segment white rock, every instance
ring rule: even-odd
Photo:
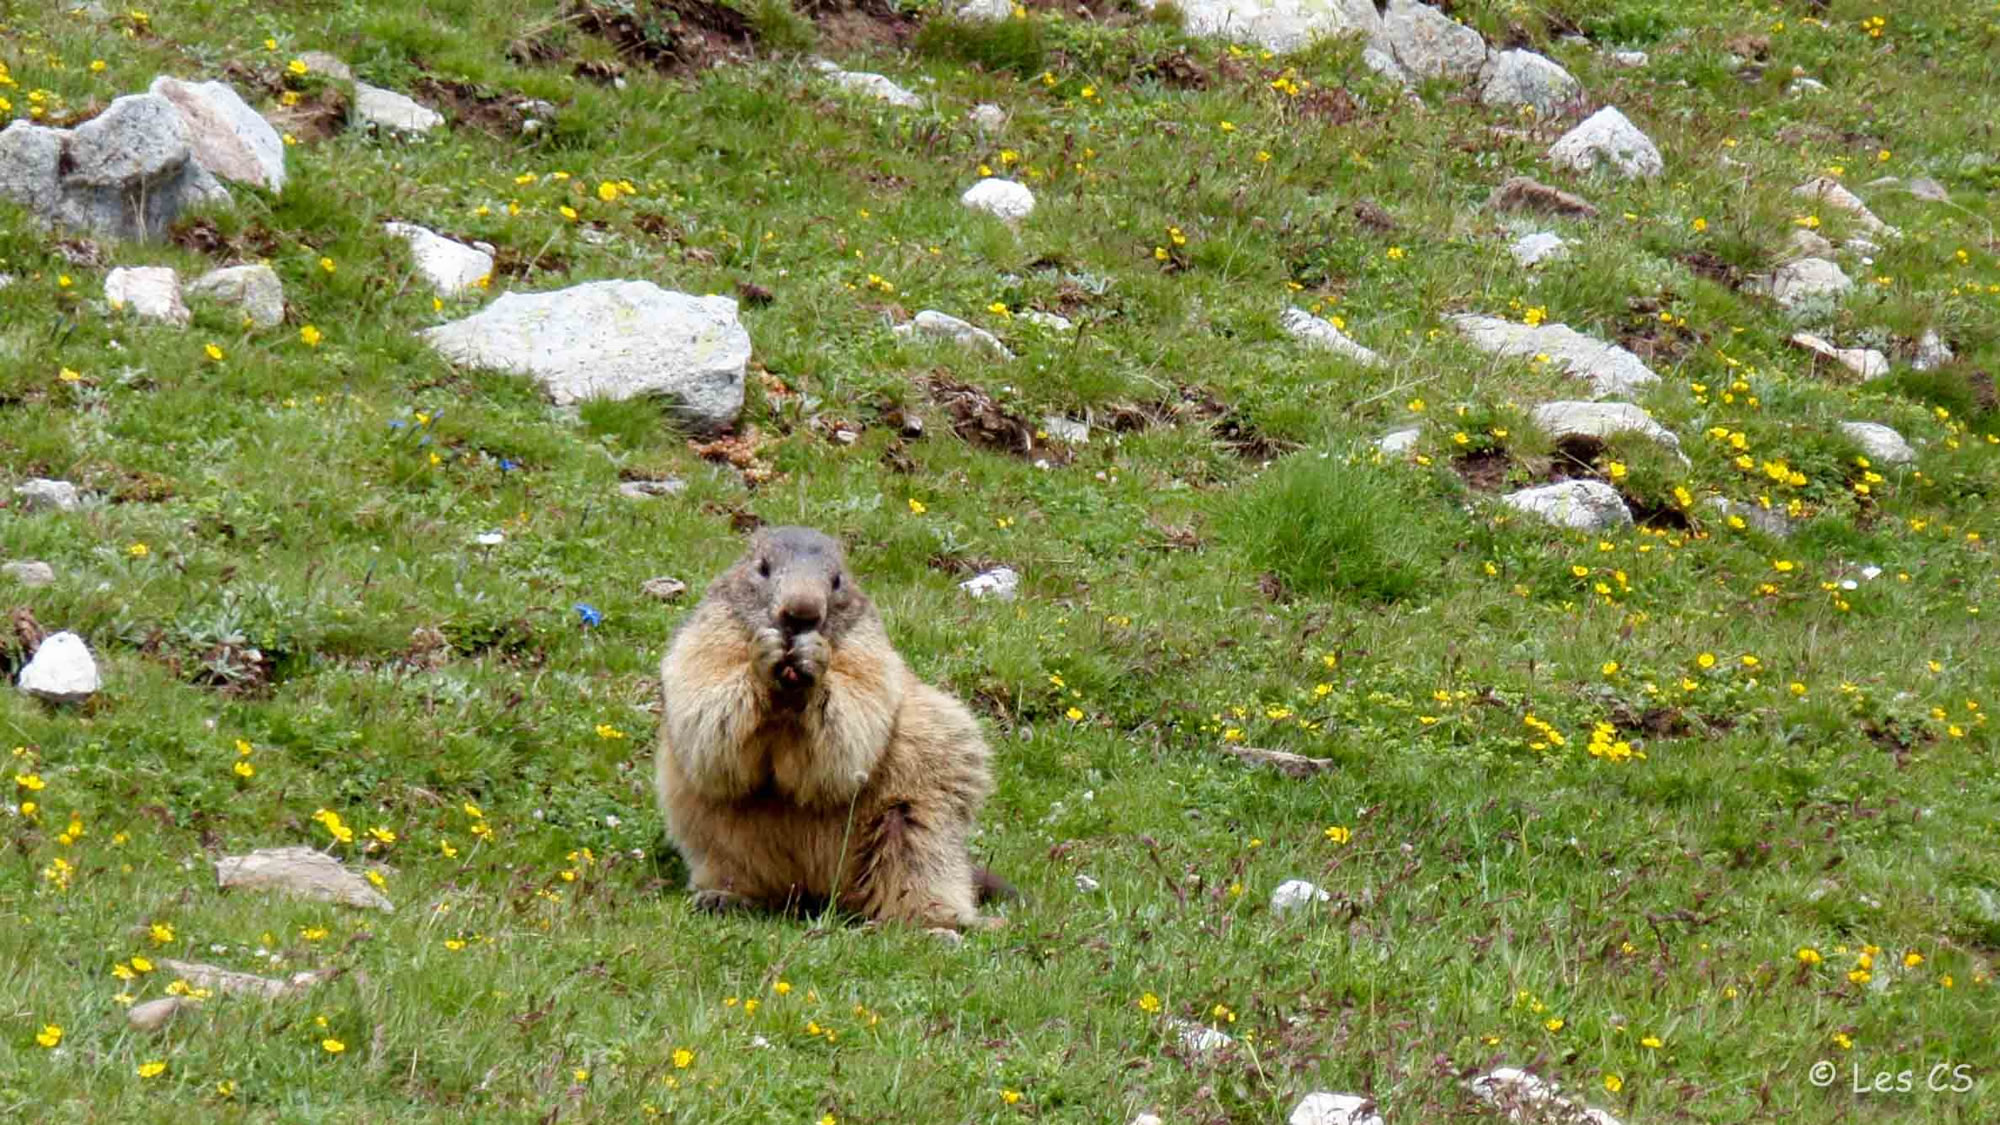
[[[1390,0],[1381,11],[1381,41],[1402,67],[1419,79],[1440,78],[1470,81],[1478,76],[1488,57],[1487,45],[1478,31],[1451,18],[1435,7],[1415,0]]]
[[[1326,36],[1354,32],[1380,47],[1382,20],[1372,0],[1189,0],[1181,5],[1184,29],[1191,34],[1251,42],[1277,53],[1295,52]],[[1150,9],[1154,0],[1141,0],[1142,5]]]
[[[1038,310],[1025,310],[1014,314],[1015,319],[1056,334],[1068,334],[1074,330],[1074,325],[1069,319],[1057,314],[1046,313]]]
[[[1580,333],[1563,324],[1529,325],[1497,318],[1472,315],[1460,315],[1449,318],[1477,349],[1493,354],[1524,358],[1546,355],[1552,365],[1590,383],[1595,397],[1628,396],[1659,382],[1659,376],[1634,354],[1620,347]]]
[[[1835,247],[1831,242],[1813,231],[1801,228],[1793,230],[1787,244],[1787,258],[1826,257],[1835,253]]]
[[[990,103],[980,103],[968,112],[968,117],[985,134],[996,134],[1004,128],[1008,119],[1006,112],[998,105]]]
[[[1703,507],[1712,510],[1725,521],[1732,517],[1739,519],[1750,528],[1780,538],[1789,537],[1793,529],[1792,520],[1780,509],[1768,508],[1758,504],[1739,502],[1718,496],[1706,498],[1702,503]]]
[[[1653,177],[1663,174],[1664,162],[1655,144],[1615,107],[1606,106],[1556,141],[1548,151],[1549,158],[1557,166],[1588,174],[1604,163],[1624,178]]]
[[[967,208],[988,213],[1010,223],[1024,220],[1033,210],[1036,202],[1033,194],[1026,186],[1016,182],[997,178],[987,178],[978,182],[961,195],[960,202]]]
[[[1392,54],[1373,46],[1363,49],[1360,60],[1368,69],[1382,76],[1407,85],[1412,81],[1409,75],[1395,60]]]
[[[1414,449],[1420,440],[1423,431],[1421,427],[1411,426],[1393,431],[1378,439],[1375,444],[1377,449],[1386,455],[1394,456],[1406,453]]]
[[[353,110],[358,120],[381,129],[407,133],[424,133],[444,122],[443,116],[400,93],[356,81]]]
[[[1864,454],[1873,462],[1888,465],[1906,464],[1916,460],[1916,452],[1896,430],[1877,422],[1840,422],[1840,430],[1862,448]]]
[[[1954,357],[1953,351],[1943,340],[1933,327],[1925,330],[1918,342],[1916,352],[1911,362],[1911,366],[1918,371],[1929,371],[1952,361]]]
[[[32,478],[14,487],[13,491],[22,509],[26,511],[48,510],[71,511],[80,506],[81,496],[76,486],[69,481],[40,478]]]
[[[1380,355],[1351,339],[1329,321],[1297,308],[1287,308],[1280,314],[1279,323],[1281,328],[1291,336],[1313,348],[1334,352],[1364,366],[1373,367],[1381,366],[1383,361]]]
[[[1571,437],[1585,437],[1603,441],[1620,434],[1634,433],[1654,441],[1670,449],[1686,464],[1678,436],[1656,422],[1644,408],[1628,403],[1612,402],[1559,401],[1537,405],[1530,414],[1534,422],[1550,439],[1558,441]]]
[[[191,146],[195,157],[208,172],[227,180],[251,184],[275,192],[281,191],[286,183],[285,147],[278,131],[223,81],[188,83],[163,75],[153,80],[148,92],[166,98],[179,110],[191,133]]]
[[[1794,308],[1819,298],[1837,299],[1853,289],[1854,283],[1835,262],[1824,258],[1810,257],[1782,264],[1773,275],[1769,286],[1773,298],[1783,307]]]
[[[1552,118],[1567,112],[1581,97],[1582,86],[1567,70],[1546,57],[1531,51],[1515,49],[1495,52],[1487,59],[1480,73],[1481,100],[1485,105],[1510,109],[1529,105],[1541,119]]]
[[[46,636],[18,677],[18,687],[27,693],[51,702],[76,703],[86,700],[100,689],[101,683],[96,663],[85,641],[74,632],[64,631]]]
[[[1917,199],[1929,202],[1950,202],[1950,193],[1939,181],[1926,177],[1919,177],[1909,181],[1906,188]]]
[[[620,496],[630,499],[647,499],[679,495],[686,491],[687,483],[679,478],[623,481],[619,485]]]
[[[477,288],[482,278],[489,278],[494,266],[493,254],[441,236],[421,226],[392,221],[383,224],[388,233],[408,243],[417,270],[436,291],[449,297]]]
[[[1625,68],[1643,68],[1649,64],[1649,56],[1647,52],[1635,50],[1620,50],[1611,52],[1608,57],[1613,64]]]
[[[1002,566],[985,571],[959,584],[960,588],[976,600],[991,597],[997,601],[1010,602],[1016,598],[1020,582],[1019,574],[1011,568]]]
[[[1863,579],[1871,581],[1879,577],[1884,572],[1881,567],[1870,564],[1862,567],[1859,572]]]
[[[1383,1119],[1372,1110],[1374,1100],[1357,1095],[1317,1092],[1308,1095],[1293,1111],[1288,1120],[1288,1125],[1383,1125]]]
[[[1600,531],[1634,524],[1633,517],[1619,494],[1607,484],[1592,480],[1574,480],[1522,490],[1502,497],[1501,502],[1514,509],[1537,516],[1553,525],[1588,531]]]
[[[1074,883],[1078,891],[1084,893],[1092,893],[1098,891],[1101,887],[1100,882],[1088,874],[1079,873],[1075,876]]]
[[[1831,209],[1852,215],[1865,230],[1886,232],[1891,229],[1870,210],[1861,199],[1832,178],[1823,176],[1810,180],[1794,189],[1793,194],[1818,202]]]
[[[187,326],[192,315],[183,302],[177,272],[169,267],[129,267],[114,269],[107,274],[104,285],[105,298],[114,309],[127,310],[138,316],[180,326]]]
[[[1163,1125],[1162,1119],[1155,1114],[1147,1113],[1143,1113],[1133,1118],[1129,1125]]]
[[[224,857],[215,863],[218,887],[225,888],[240,887],[257,890],[273,890],[304,899],[393,913],[395,907],[365,877],[342,864],[338,859],[307,846],[258,849],[246,855]]]
[[[476,545],[488,548],[499,546],[505,542],[505,533],[498,531],[481,532],[475,536],[474,541]]]
[[[1012,0],[967,0],[954,11],[957,19],[973,22],[1000,22],[1011,18],[1013,9]]]
[[[1089,444],[1090,436],[1090,426],[1084,422],[1079,422],[1059,415],[1048,415],[1043,420],[1042,430],[1054,439],[1073,445]]]
[[[641,591],[643,595],[667,602],[675,601],[687,593],[688,588],[685,582],[670,576],[659,576],[647,580],[642,584]]]
[[[1566,1125],[1619,1125],[1618,1120],[1602,1110],[1586,1107],[1561,1096],[1554,1085],[1516,1068],[1500,1068],[1471,1082],[1474,1092],[1483,1100],[1506,1113],[1508,1120],[1516,1125],[1536,1125],[1561,1122]]]
[[[598,398],[618,401],[646,394],[673,397],[682,416],[697,429],[714,431],[734,422],[743,406],[745,369],[751,354],[751,339],[737,316],[737,302],[720,296],[699,297],[661,289],[649,281],[588,282],[548,293],[507,293],[473,316],[422,331],[420,336],[449,360],[462,365],[533,376],[561,406]]]
[[[0,575],[26,587],[34,588],[46,586],[54,583],[56,576],[53,568],[50,564],[40,561],[15,561],[0,564]]]
[[[252,323],[259,327],[268,328],[282,323],[286,311],[282,282],[268,265],[255,264],[222,268],[209,272],[188,285],[185,290],[189,296],[208,298],[224,304],[239,306]]]
[[[1841,349],[1820,336],[1800,331],[1789,338],[1791,344],[1827,360],[1841,364],[1866,379],[1873,379],[1888,373],[1891,366],[1886,355],[1875,349]]]
[[[1518,264],[1524,267],[1531,268],[1547,261],[1559,260],[1568,256],[1568,242],[1555,232],[1535,232],[1521,237],[1510,245],[1510,253]]]
[[[1829,89],[1824,83],[1809,77],[1799,77],[1787,85],[1786,92],[1793,96],[1822,93]]]
[[[848,72],[826,59],[815,60],[814,65],[826,79],[846,91],[877,99],[899,108],[923,108],[923,99],[881,74],[866,72]]]
[[[348,82],[354,80],[354,75],[350,67],[341,59],[323,51],[313,50],[301,53],[298,57],[308,68],[308,73],[325,77],[337,82]]]
[[[1275,914],[1286,914],[1313,904],[1328,902],[1332,896],[1326,891],[1307,881],[1294,879],[1282,883],[1272,891],[1269,903],[1269,910]]]
[[[112,237],[141,239],[162,238],[182,211],[193,206],[229,203],[228,192],[194,156],[188,125],[172,102],[153,93],[115,97],[103,111],[72,130],[44,127],[18,117],[0,131],[0,198],[19,203],[50,224]]]
[[[993,334],[960,319],[934,310],[922,310],[909,323],[893,329],[895,335],[902,338],[921,336],[950,341],[972,349],[983,351],[1000,360],[1012,360],[1014,356]]]

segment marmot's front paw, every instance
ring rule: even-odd
[[[702,889],[694,892],[691,898],[691,905],[696,911],[713,914],[721,914],[740,911],[748,908],[749,902],[741,896],[729,891],[717,889]]]
[[[790,686],[807,686],[818,681],[825,671],[831,656],[831,646],[823,635],[817,632],[796,635],[793,640],[780,674],[792,673]]]
[[[757,677],[762,682],[773,682],[779,667],[787,656],[788,640],[779,629],[766,627],[755,632],[752,641],[752,658]]]

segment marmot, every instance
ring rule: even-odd
[[[758,531],[742,559],[710,584],[700,605],[678,631],[662,664],[663,705],[656,756],[656,785],[669,836],[690,867],[690,885],[698,908],[811,909],[830,901],[868,918],[954,928],[999,924],[977,914],[978,901],[1012,889],[972,865],[967,842],[981,805],[992,789],[988,748],[971,713],[954,698],[918,680],[891,645],[875,606],[856,585],[837,541],[809,528],[785,527]]]

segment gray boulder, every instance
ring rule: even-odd
[[[444,237],[421,226],[398,222],[388,222],[384,224],[386,232],[408,243],[416,269],[436,291],[447,296],[457,295],[477,287],[481,279],[490,277],[495,259],[488,249],[464,244]]]
[[[100,690],[101,683],[96,663],[86,643],[76,633],[64,631],[50,635],[43,640],[26,666],[22,668],[17,681],[21,690],[38,698],[57,703],[81,703]]]
[[[1567,70],[1546,57],[1531,51],[1516,49],[1492,53],[1480,73],[1481,100],[1485,105],[1506,108],[1531,107],[1540,118],[1553,118],[1566,112],[1581,98],[1582,86]]]
[[[1659,382],[1659,376],[1634,354],[1621,347],[1582,334],[1562,324],[1529,325],[1503,319],[1473,315],[1459,315],[1448,318],[1477,349],[1492,354],[1524,359],[1545,355],[1553,366],[1590,383],[1596,397],[1628,396]]]
[[[1654,143],[1615,107],[1606,106],[1556,141],[1548,151],[1548,157],[1555,165],[1586,174],[1605,165],[1624,178],[1649,178],[1664,173],[1664,160]]]
[[[68,481],[42,478],[34,478],[14,487],[13,491],[23,509],[29,511],[46,510],[69,511],[77,509],[81,503],[80,493],[76,485]]]
[[[53,584],[56,579],[55,571],[50,564],[40,561],[16,561],[0,564],[0,577],[4,577],[25,587],[36,588]]]
[[[1654,420],[1644,408],[1630,403],[1613,402],[1560,401],[1542,404],[1534,408],[1531,415],[1537,427],[1552,440],[1581,437],[1602,441],[1621,434],[1631,433],[1640,435],[1666,447],[1686,462],[1678,437]]]
[[[440,114],[402,94],[356,81],[353,109],[355,118],[362,123],[391,132],[413,134],[424,133],[445,122]]]
[[[1916,460],[1917,454],[1900,433],[1888,426],[1877,423],[1849,421],[1840,423],[1840,430],[1858,445],[1871,462],[1889,465],[1907,464]]]
[[[1501,502],[1509,507],[1538,517],[1552,525],[1587,531],[1603,531],[1634,524],[1634,520],[1622,497],[1609,485],[1593,480],[1574,480],[1522,490],[1502,497]]]
[[[718,296],[700,297],[664,290],[646,281],[594,281],[546,293],[507,293],[475,315],[422,331],[421,337],[447,359],[463,366],[530,375],[561,405],[596,398],[622,400],[644,395],[662,395],[675,400],[682,418],[696,430],[714,431],[734,423],[743,405],[745,371],[752,343],[737,314],[736,301]]]
[[[1785,308],[1796,308],[1816,300],[1835,301],[1849,293],[1855,284],[1834,261],[1823,258],[1809,257],[1786,263],[1776,270],[1770,281],[1771,296]]]
[[[1288,334],[1310,347],[1335,353],[1366,367],[1380,367],[1383,362],[1381,355],[1355,341],[1326,319],[1296,308],[1287,308],[1280,316],[1280,326]]]
[[[167,267],[129,267],[114,269],[105,277],[104,292],[106,300],[114,309],[130,311],[134,315],[182,327],[189,323],[191,314],[182,300],[177,272]]]
[[[194,156],[191,130],[175,105],[157,94],[117,97],[103,113],[72,130],[52,129],[17,120],[0,133],[0,197],[22,204],[46,223],[105,236],[140,239],[159,238],[187,207],[228,201],[228,194]]]
[[[892,332],[898,337],[906,339],[921,337],[950,341],[971,349],[984,352],[999,360],[1012,360],[1013,355],[998,338],[991,333],[958,318],[933,310],[921,310],[909,324],[896,326]]]
[[[1385,45],[1400,65],[1417,79],[1446,78],[1469,82],[1478,77],[1487,60],[1488,48],[1478,31],[1451,18],[1435,7],[1413,0],[1390,0],[1381,11],[1382,31],[1378,47]]]
[[[222,268],[209,272],[185,287],[187,296],[205,298],[222,304],[240,306],[246,317],[257,327],[266,328],[281,324],[285,314],[285,299],[281,281],[269,266],[257,264]]]

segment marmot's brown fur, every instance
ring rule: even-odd
[[[776,528],[757,532],[743,558],[714,581],[662,660],[663,703],[655,776],[669,836],[689,864],[696,906],[712,910],[751,906],[793,910],[831,902],[869,918],[956,928],[992,923],[977,913],[976,904],[998,881],[973,867],[966,848],[976,815],[992,788],[988,749],[972,716],[957,700],[919,681],[893,649],[874,605],[855,584],[838,542],[810,528]]]

